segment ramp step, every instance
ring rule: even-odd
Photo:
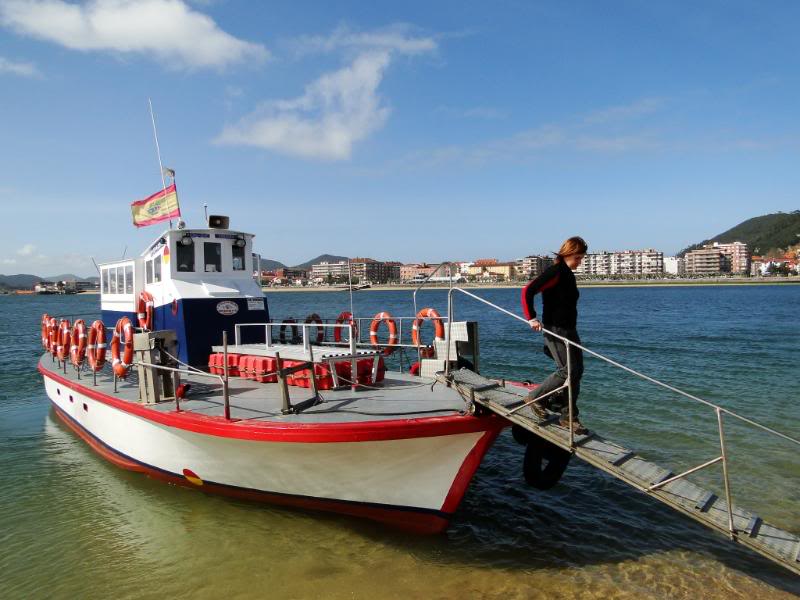
[[[610,463],[615,466],[619,466],[634,456],[636,454],[632,451],[628,451],[623,453],[609,459]]]
[[[752,515],[747,525],[743,531],[751,537],[756,537],[762,521],[762,519],[756,515]]]
[[[717,499],[716,495],[709,491],[706,491],[698,500],[695,506],[700,512],[705,512],[709,510],[709,509]]]

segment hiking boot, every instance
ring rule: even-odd
[[[571,424],[572,430],[574,434],[579,435],[586,435],[590,432],[586,427],[582,425],[578,419],[574,419],[571,423],[568,419],[562,419],[559,421],[559,425],[565,428],[569,429]]]
[[[540,419],[544,419],[548,418],[547,408],[542,400],[534,400],[529,406],[534,414]]]

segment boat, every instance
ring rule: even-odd
[[[344,309],[335,319],[312,314],[303,319],[270,319],[268,302],[253,277],[252,234],[229,229],[229,218],[211,215],[205,228],[187,229],[182,222],[159,235],[137,258],[99,264],[101,277],[100,318],[89,325],[79,317],[42,315],[41,333],[44,352],[37,364],[49,399],[57,416],[101,456],[122,468],[203,492],[366,518],[417,533],[434,534],[446,529],[485,455],[504,428],[511,425],[515,441],[526,446],[523,473],[527,483],[543,491],[557,484],[573,455],[678,512],[800,574],[800,536],[771,525],[755,513],[732,503],[723,416],[800,447],[800,440],[630,368],[567,339],[560,339],[623,371],[712,409],[719,431],[720,456],[677,474],[594,432],[582,435],[559,425],[558,414],[542,416],[532,411],[528,394],[537,384],[494,380],[481,375],[477,322],[454,320],[453,293],[458,292],[528,325],[525,319],[466,290],[451,286],[444,318],[432,306],[417,310],[415,289],[411,317],[396,317],[384,311],[363,319]],[[721,463],[725,492],[707,490],[689,480],[694,473]],[[388,357],[400,348],[418,358],[407,370],[387,368]],[[423,341],[422,329],[434,326],[432,342]],[[572,393],[568,381],[552,393]]]
[[[165,481],[211,493],[364,517],[416,532],[433,533],[446,529],[483,457],[507,422],[491,414],[476,414],[456,388],[436,384],[436,374],[444,364],[446,318],[428,308],[413,317],[397,318],[383,312],[375,319],[355,319],[346,310],[335,320],[312,316],[304,322],[270,321],[268,303],[253,276],[252,234],[230,229],[228,218],[214,216],[203,229],[170,228],[157,237],[138,257],[100,264],[100,319],[90,325],[81,320],[43,316],[42,340],[45,351],[38,365],[49,398],[59,418],[102,456],[118,466]],[[478,361],[476,323],[454,323],[453,364],[458,360],[456,349],[470,348],[472,365]],[[402,343],[421,357],[414,373],[386,370],[385,357]],[[426,321],[434,323],[437,346],[409,340]],[[391,331],[384,343],[378,342],[378,328]],[[361,342],[369,324],[372,342]]]

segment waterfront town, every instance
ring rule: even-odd
[[[272,288],[305,288],[356,285],[361,286],[388,285],[392,286],[417,285],[425,281],[442,284],[451,283],[482,285],[515,285],[535,278],[554,262],[553,255],[531,255],[509,261],[502,261],[496,258],[480,258],[469,261],[453,261],[442,263],[403,263],[396,261],[384,261],[363,257],[330,259],[312,263],[307,267],[282,267],[271,270],[259,268],[261,261],[258,255],[253,254],[254,278],[260,279],[262,286]],[[663,252],[652,249],[596,252],[587,254],[576,272],[576,277],[583,282],[724,279],[800,276],[800,245],[766,256],[752,254],[745,242],[707,244],[678,256],[664,256]],[[74,279],[62,277],[55,281],[39,281],[32,286],[17,286],[11,294],[70,294],[99,291],[97,278]]]
[[[417,284],[425,280],[443,283],[508,283],[526,281],[536,277],[554,262],[553,255],[530,255],[506,262],[495,258],[480,258],[470,261],[454,261],[450,263],[403,263],[395,261],[382,261],[363,257],[314,263],[308,268],[278,268],[273,271],[261,270],[261,279],[265,286],[311,286],[351,284]],[[779,257],[766,257],[752,254],[747,244],[740,242],[707,244],[698,249],[687,252],[683,257],[667,256],[655,249],[608,251],[587,254],[575,274],[580,279],[647,279],[725,277],[754,277],[774,275],[800,275],[800,250],[791,249]]]

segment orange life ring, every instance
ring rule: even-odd
[[[390,313],[386,312],[379,312],[373,319],[370,326],[370,342],[372,346],[377,347],[381,345],[378,339],[378,330],[381,324],[385,322],[388,326],[389,334],[388,342],[384,345],[383,353],[386,357],[394,352],[395,348],[399,341],[397,333],[397,326]]]
[[[434,308],[422,308],[417,314],[412,326],[412,342],[414,346],[421,346],[419,331],[425,320],[432,320],[434,324],[436,341],[440,341],[444,340],[445,332],[444,324],[440,315]]]
[[[48,324],[48,348],[53,357],[56,357],[57,353],[58,341],[58,335],[59,331],[58,326],[58,320],[54,317],[50,317]]]
[[[56,352],[57,358],[61,361],[65,361],[69,358],[70,348],[71,326],[69,319],[61,319],[58,326],[57,335],[57,348]]]
[[[287,327],[291,327],[291,343],[298,343],[299,339],[299,329],[296,321],[293,317],[283,320],[280,326],[279,333],[279,340],[281,344],[286,344],[286,333]]]
[[[87,343],[87,329],[84,319],[77,319],[74,324],[71,333],[70,360],[74,366],[80,368],[85,359]]]
[[[336,318],[336,325],[346,324],[352,324],[353,328],[353,336],[357,338],[358,332],[357,322],[355,322],[352,314],[348,311],[344,311]],[[344,328],[338,327],[334,329],[334,340],[337,344],[342,342],[342,332]]]
[[[139,296],[137,303],[137,315],[139,327],[147,331],[152,329],[154,321],[154,298],[148,291],[142,291]]]
[[[133,339],[134,331],[132,323],[128,317],[122,317],[117,321],[114,331],[111,343],[112,367],[115,375],[119,378],[125,378],[128,374],[133,361]]]
[[[44,349],[49,350],[49,332],[48,328],[50,317],[47,313],[44,313],[41,320],[41,337],[42,345]]]
[[[89,329],[88,336],[88,343],[86,349],[86,356],[91,370],[95,372],[99,371],[104,366],[106,359],[106,332],[104,324],[101,320],[95,320]]]
[[[317,330],[316,343],[321,344],[324,340],[325,335],[325,331],[321,317],[315,313],[311,313],[305,320],[305,324],[317,323]]]

